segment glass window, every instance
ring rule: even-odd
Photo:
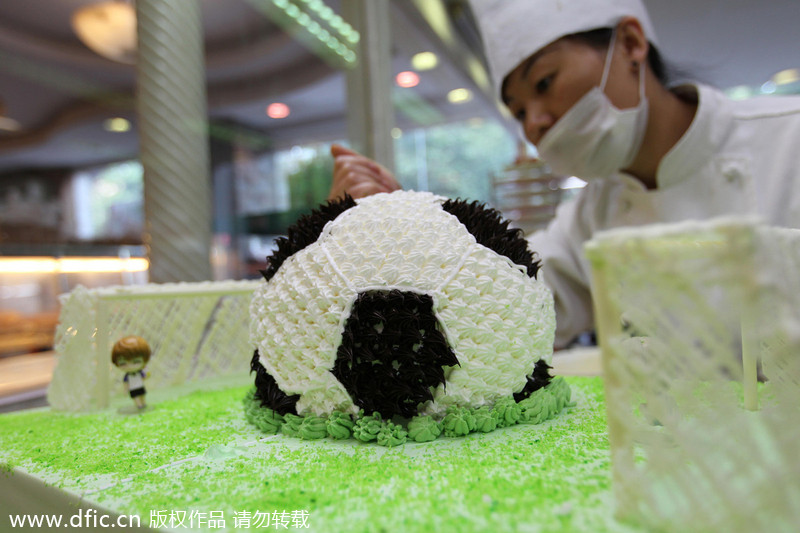
[[[72,178],[70,201],[67,210],[72,213],[72,229],[74,238],[85,241],[110,242],[141,244],[144,227],[143,198],[143,170],[139,161],[129,161],[78,172]]]
[[[444,196],[492,203],[492,175],[514,161],[515,141],[505,128],[495,121],[481,118],[474,119],[396,133],[396,175],[404,188],[430,191]]]

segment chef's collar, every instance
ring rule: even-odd
[[[657,169],[656,180],[659,189],[669,188],[697,174],[698,170],[705,167],[719,152],[720,147],[732,130],[733,114],[726,102],[729,102],[722,93],[710,87],[702,85],[687,84],[670,89],[683,98],[696,98],[698,104],[694,119],[683,136],[662,159]]]

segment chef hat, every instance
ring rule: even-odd
[[[652,44],[657,45],[654,29],[644,6],[641,0],[469,0],[480,29],[494,87],[500,92],[502,80],[524,60],[540,49],[564,36],[601,28],[613,28],[623,16],[632,16],[638,19],[642,26],[646,37]]]

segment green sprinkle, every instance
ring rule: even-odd
[[[477,533],[488,531],[591,531],[601,533],[642,533],[641,529],[615,521],[602,382],[599,378],[567,378],[579,404],[544,426],[520,425],[489,433],[477,433],[481,409],[474,410],[476,433],[465,438],[419,445],[408,442],[397,448],[358,445],[355,441],[304,441],[279,435],[261,442],[262,431],[250,423],[240,405],[251,384],[219,390],[206,390],[169,401],[159,401],[154,390],[151,409],[141,415],[123,416],[113,411],[74,415],[45,410],[0,414],[0,462],[6,470],[11,464],[59,488],[89,495],[90,501],[118,513],[139,515],[146,526],[153,511],[168,510],[178,513],[221,511],[231,529],[236,516],[255,512],[308,510],[309,531],[401,531],[411,533],[438,531]],[[408,439],[418,441],[415,431],[440,437],[441,425],[434,417],[417,416],[408,423]]]

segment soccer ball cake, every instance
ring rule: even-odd
[[[352,435],[362,440],[404,440],[407,433],[418,440],[430,440],[442,432],[451,435],[551,417],[570,400],[567,384],[548,375],[555,325],[552,295],[536,277],[538,266],[519,230],[510,229],[497,212],[476,203],[446,199],[426,192],[400,191],[355,201],[349,198],[322,206],[290,228],[262,272],[267,281],[255,291],[251,306],[250,338],[256,349],[250,366],[257,376],[248,404],[248,418],[266,431],[278,431],[307,438]]]

